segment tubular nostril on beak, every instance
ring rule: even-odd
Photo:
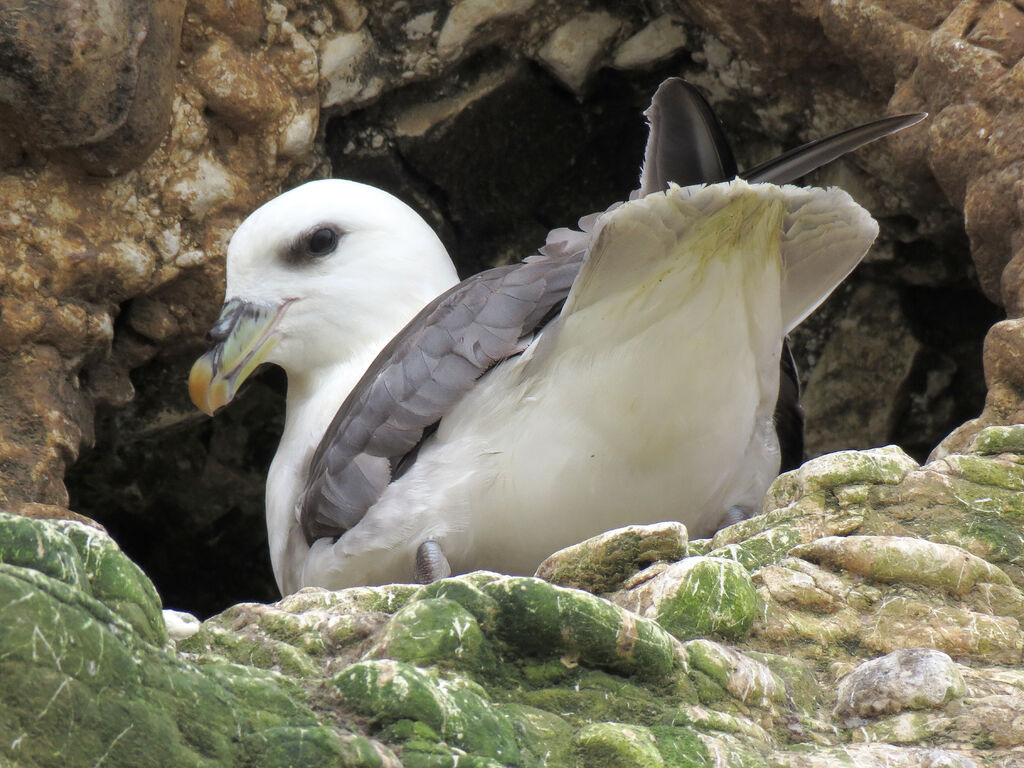
[[[221,312],[217,320],[205,335],[205,340],[211,344],[220,342],[228,337],[237,323],[241,314],[240,309],[242,302],[237,299],[232,299],[224,304]]]

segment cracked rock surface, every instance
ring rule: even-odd
[[[22,766],[67,765],[135,765],[159,748],[167,765],[418,766],[838,766],[1016,766],[1024,759],[1018,712],[1024,704],[1024,533],[1019,486],[1024,482],[1024,426],[980,432],[974,454],[954,454],[921,467],[897,448],[826,455],[775,482],[763,514],[686,545],[685,553],[665,548],[665,526],[627,528],[629,547],[611,547],[607,537],[559,552],[554,559],[577,574],[621,566],[624,551],[653,552],[665,557],[629,576],[617,592],[600,595],[528,577],[476,572],[422,586],[401,584],[335,591],[307,588],[274,604],[241,603],[204,622],[186,639],[168,642],[155,589],[105,534],[80,522],[0,516],[1,664],[8,680],[0,754]],[[697,627],[678,621],[681,614],[718,618]]]

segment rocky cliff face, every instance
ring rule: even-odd
[[[795,337],[805,376],[810,454],[897,442],[918,460],[936,459],[906,477],[961,477],[1009,493],[998,525],[985,515],[988,496],[941,496],[938,513],[843,530],[811,526],[804,541],[777,528],[741,531],[745,541],[770,541],[777,561],[736,559],[752,574],[760,605],[771,605],[772,585],[829,583],[821,568],[841,579],[875,579],[817,540],[827,536],[892,536],[953,544],[1002,569],[1018,588],[1015,458],[975,460],[992,427],[1024,421],[1021,314],[1024,303],[1021,167],[1024,150],[1024,11],[1010,2],[862,0],[842,4],[657,0],[642,5],[531,0],[421,0],[387,5],[349,0],[212,0],[77,4],[0,2],[0,507],[38,517],[72,517],[67,507],[100,520],[155,580],[165,603],[210,614],[240,600],[274,599],[262,534],[262,483],[280,425],[282,381],[267,374],[217,420],[207,421],[186,402],[184,376],[223,297],[223,248],[237,223],[259,203],[306,179],[333,174],[368,181],[403,196],[436,226],[464,273],[529,254],[549,230],[619,199],[633,186],[645,133],[639,114],[663,76],[681,74],[706,90],[745,166],[799,143],[891,111],[930,111],[929,122],[821,171],[810,181],[844,186],[881,221],[883,238],[850,282]],[[1014,610],[931,584],[861,603],[946,617],[950,630],[906,631],[959,660],[1019,664],[1019,647],[989,638],[1016,637]],[[863,610],[793,597],[814,618],[779,618],[818,650],[811,669],[828,707],[830,686],[856,659],[905,647],[868,639]],[[574,755],[604,754],[614,742],[674,765],[658,720],[587,710],[566,729],[545,718]],[[891,744],[921,741],[942,730],[980,749],[999,739],[928,715],[887,709],[892,718],[876,737]],[[406,727],[388,743],[420,739],[474,752],[438,719],[353,712],[352,728]],[[840,744],[849,735],[822,715],[813,727],[739,700],[738,710],[766,720],[770,740]],[[892,509],[893,499],[867,480],[849,480],[845,499],[858,510]],[[1020,687],[1004,669],[983,685],[961,668],[968,690],[1008,702]],[[751,651],[791,654],[793,640],[755,625]],[[474,614],[498,659],[518,658],[521,649]],[[823,677],[820,656],[837,641],[852,655]],[[704,680],[674,666],[660,678],[681,690]],[[345,656],[346,662],[406,664],[421,661],[386,654]],[[48,542],[69,524],[32,523],[26,536]],[[911,498],[932,499],[953,481],[926,492],[904,479],[892,486]],[[286,727],[327,722],[315,695],[310,710]],[[394,612],[378,611],[361,637],[373,637]],[[529,754],[523,717],[514,726],[519,754]],[[855,765],[878,744],[844,748]],[[595,676],[623,671],[582,660]],[[619,724],[586,732],[587,718]],[[708,703],[679,692],[680,707]],[[427,687],[453,683],[433,671]],[[746,724],[714,731],[750,735]],[[506,701],[507,694],[488,688],[485,699]],[[673,665],[691,657],[672,645]],[[511,753],[476,750],[499,762]],[[526,696],[508,705],[537,708]],[[992,575],[996,594],[1011,588]],[[30,557],[16,567],[42,568]]]

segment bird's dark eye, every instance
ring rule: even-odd
[[[310,235],[307,244],[307,249],[310,255],[317,256],[323,256],[328,254],[334,250],[338,241],[338,234],[332,229],[324,227],[317,230]]]

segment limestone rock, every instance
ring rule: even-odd
[[[699,3],[668,0],[652,6],[596,9],[581,1],[472,0],[377,4],[354,1],[270,3],[167,0],[142,9],[113,2],[95,4],[52,35],[29,34],[60,17],[66,3],[7,4],[3,28],[25,69],[1,64],[0,239],[5,256],[0,267],[0,400],[0,501],[68,505],[64,474],[95,439],[100,447],[70,477],[76,507],[119,522],[120,536],[153,570],[173,567],[151,542],[192,532],[256,554],[262,478],[279,401],[272,385],[252,387],[246,418],[225,414],[212,426],[191,415],[176,386],[222,298],[224,245],[241,216],[283,188],[328,172],[385,185],[419,207],[452,247],[463,273],[530,253],[549,230],[623,197],[634,184],[645,131],[639,113],[660,78],[682,73],[706,89],[746,166],[799,142],[891,110],[929,108],[934,118],[924,127],[866,149],[813,181],[846,185],[884,221],[880,254],[859,279],[896,314],[881,324],[851,319],[871,303],[839,295],[798,343],[808,364],[835,364],[842,337],[827,341],[835,328],[877,329],[869,361],[844,357],[841,370],[815,378],[807,396],[827,413],[836,382],[852,383],[863,368],[887,374],[856,387],[846,412],[864,443],[898,442],[922,460],[938,438],[980,407],[975,347],[996,311],[965,311],[972,290],[966,235],[985,291],[1016,313],[1015,167],[1019,160],[1016,10],[1010,4],[853,2],[838,6],[723,3],[715,14]],[[1019,399],[1010,374],[1020,334],[994,332],[989,360],[1004,360],[983,425],[1019,422]],[[559,58],[576,73],[563,82],[536,65],[546,44],[560,39],[577,53]],[[269,584],[264,558],[252,557],[264,572],[231,588],[231,600],[273,597],[272,586],[245,593],[246,584]],[[130,475],[131,453],[189,459]],[[853,445],[818,432],[811,422],[816,451]],[[149,537],[144,519],[190,521]],[[82,182],[81,168],[116,176]],[[186,577],[153,572],[162,583],[180,584]],[[210,567],[178,561],[186,575]],[[581,99],[565,82],[583,82]],[[601,34],[574,35],[578,25]]]
[[[952,698],[964,695],[967,691],[963,678],[948,655],[931,649],[920,648],[897,651],[879,658],[864,662],[838,683],[836,712],[839,717],[869,717],[885,713],[895,713],[905,709],[918,709],[943,706]]]
[[[813,456],[849,448],[865,449],[887,444],[905,405],[898,393],[905,391],[921,345],[900,321],[899,296],[896,290],[864,285],[856,291],[850,301],[852,318],[834,329],[810,375],[803,404],[808,424],[807,454]]]
[[[619,45],[614,52],[612,63],[616,68],[627,69],[648,66],[668,58],[686,46],[688,38],[684,27],[675,22],[671,16],[665,15],[652,20],[649,24]]]
[[[481,29],[496,22],[521,16],[529,11],[537,0],[459,0],[451,9],[441,29],[437,44],[438,53],[441,58],[446,59],[461,54],[470,42],[471,38]]]
[[[629,526],[607,532],[552,554],[539,565],[535,576],[558,585],[582,589],[595,593],[610,592],[620,587],[625,579],[645,567],[657,561],[675,561],[685,556],[688,537],[685,526],[677,522],[665,522],[656,524]]]
[[[756,594],[748,573],[740,563],[722,558],[697,556],[683,559],[658,570],[656,574],[611,596],[612,601],[641,615],[655,620],[679,639],[711,634],[727,637],[742,637],[749,631],[757,608]]]
[[[7,674],[27,675],[29,696],[3,701],[24,737],[0,740],[0,754],[26,765],[45,765],[40,750],[53,748],[39,701],[50,700],[65,734],[64,696],[93,683],[89,669],[149,670],[142,688],[128,672],[96,683],[141,707],[171,707],[172,714],[135,721],[138,735],[117,737],[121,714],[91,704],[77,714],[99,712],[111,730],[93,729],[104,737],[77,741],[73,752],[83,764],[133,765],[132,738],[164,745],[149,723],[173,723],[188,735],[167,749],[174,760],[199,739],[222,765],[264,764],[413,765],[459,760],[478,765],[713,765],[723,758],[731,765],[1013,765],[1021,759],[1019,712],[1024,703],[1024,675],[1018,670],[1024,647],[1024,533],[1020,528],[1024,464],[1024,428],[993,428],[978,435],[976,454],[955,454],[921,467],[893,448],[823,457],[776,481],[764,513],[687,546],[688,552],[714,552],[640,570],[613,599],[631,598],[644,617],[599,596],[534,579],[478,572],[420,585],[302,591],[274,605],[240,604],[207,621],[172,652],[152,586],[103,534],[79,523],[4,516],[0,571],[26,581],[32,596],[5,602],[3,649]],[[745,605],[748,625],[726,643],[702,635],[681,643],[672,637],[682,613],[729,607],[723,595]],[[691,600],[684,611],[652,611],[637,598],[660,579]],[[72,609],[91,611],[71,650],[41,617],[61,615],[62,626],[74,626]],[[18,617],[29,616],[57,655],[36,655]],[[136,656],[133,664],[109,666],[117,649]],[[739,601],[733,581],[757,592]],[[204,710],[209,699],[219,702],[216,717]],[[102,646],[88,639],[107,626]],[[723,632],[709,624],[688,634]],[[260,721],[252,720],[252,702],[259,702]],[[679,597],[666,588],[663,607]],[[704,575],[685,589],[687,574]]]
[[[138,765],[156,754],[164,765],[195,764],[208,760],[227,766],[254,758],[263,765],[343,765],[352,751],[373,751],[368,739],[350,732],[343,738],[319,722],[301,696],[282,677],[247,667],[218,663],[196,666],[168,651],[156,592],[147,579],[117,548],[109,538],[75,522],[40,521],[0,514],[6,545],[0,559],[0,591],[3,605],[0,638],[4,661],[4,760],[23,766],[51,766],[56,752],[65,765],[86,765],[102,760],[111,765]]]
[[[550,68],[556,77],[573,91],[581,92],[598,59],[608,47],[619,30],[622,22],[606,12],[585,12],[573,18],[554,31],[538,52],[539,60]]]
[[[112,0],[80,7],[62,0],[47,0],[28,7],[7,5],[1,12],[7,17],[0,33],[0,46],[13,53],[0,64],[0,129],[16,134],[27,146],[71,149],[70,155],[90,173],[113,176],[139,164],[151,153],[168,129],[174,92],[178,40],[185,6],[184,0],[164,0],[143,5]]]

